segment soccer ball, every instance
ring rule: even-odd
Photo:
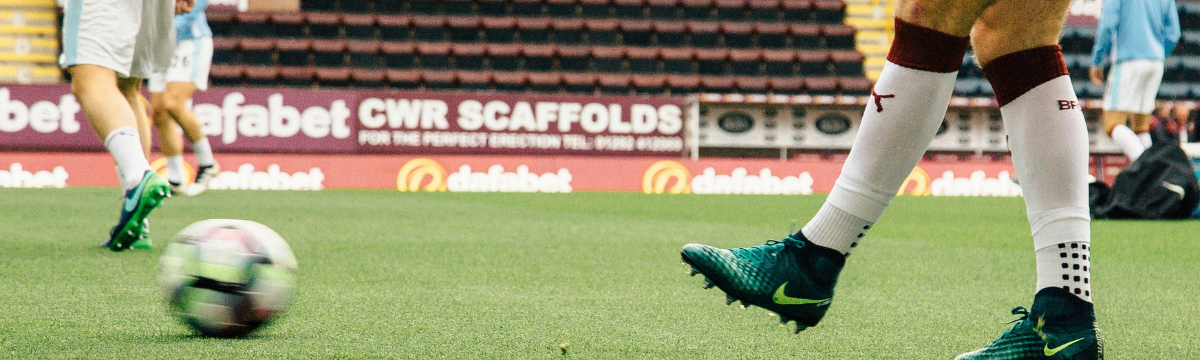
[[[244,220],[213,219],[197,222],[181,230],[165,248],[159,261],[160,269],[159,283],[165,289],[171,311],[202,335],[214,337],[242,337],[272,320],[288,306],[292,296],[297,262],[288,244],[275,232],[262,224]]]

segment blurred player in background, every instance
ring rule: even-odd
[[[1112,64],[1103,98],[1103,121],[1106,132],[1131,160],[1136,160],[1151,143],[1149,120],[1155,106],[1155,99],[1164,73],[1164,60],[1173,50],[1177,44],[1181,33],[1175,0],[1105,0],[1092,53],[1092,66],[1088,74],[1093,83],[1103,86],[1105,81],[1102,66],[1111,55]]]
[[[205,191],[209,183],[221,170],[214,159],[211,147],[188,103],[196,90],[205,91],[208,86],[208,78],[213,52],[212,32],[207,22],[205,11],[209,0],[197,0],[191,11],[174,17],[177,43],[169,70],[156,72],[149,78],[149,87],[152,94],[154,124],[157,128],[160,141],[160,148],[167,160],[168,180],[172,193],[194,196]],[[184,162],[182,157],[183,143],[177,125],[183,130],[191,144],[196,157],[197,169],[194,180],[190,186],[184,187]]]
[[[783,322],[797,321],[797,331],[818,324],[830,306],[837,278],[851,252],[879,219],[926,150],[943,121],[968,43],[995,91],[1007,133],[1014,165],[1020,178],[1035,250],[1037,280],[1032,307],[1012,310],[1021,317],[1012,328],[984,348],[961,355],[957,359],[1102,359],[1103,344],[1095,323],[1090,276],[1090,215],[1088,205],[1088,132],[1057,41],[1071,0],[898,0],[895,15],[895,37],[881,75],[873,89],[871,105],[866,108],[854,145],[828,198],[811,221],[795,234],[758,246],[725,250],[701,244],[686,244],[682,250],[683,261],[728,295],[728,300],[759,306],[778,314]]]
[[[155,70],[167,67],[174,47],[174,30],[170,23],[173,13],[190,10],[195,0],[119,0],[115,1],[89,0],[67,0],[64,5],[62,36],[63,51],[59,64],[71,74],[73,91],[89,122],[115,160],[121,185],[125,193],[118,222],[110,232],[109,238],[103,245],[114,251],[126,250],[135,241],[146,236],[146,216],[169,195],[167,182],[150,169],[143,147],[137,119],[140,102],[133,94],[140,88],[141,81]]]

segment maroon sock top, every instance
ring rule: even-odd
[[[948,73],[958,71],[969,43],[969,38],[956,36],[918,25],[909,23],[895,17],[895,36],[887,57],[887,61],[912,69],[943,73]]]
[[[1007,54],[999,57],[986,64],[982,70],[992,86],[997,100],[1000,106],[1004,106],[1037,86],[1064,75],[1068,74],[1059,45],[1048,45]]]

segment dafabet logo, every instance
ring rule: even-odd
[[[770,168],[763,168],[756,174],[751,174],[744,167],[737,167],[728,174],[717,174],[715,168],[709,166],[693,177],[686,167],[675,161],[664,160],[652,164],[643,175],[642,189],[644,193],[660,194],[665,193],[676,194],[685,193],[708,194],[812,194],[813,177],[807,172],[802,172],[797,176],[775,176]]]
[[[902,184],[897,195],[908,194],[918,196],[930,195],[935,196],[992,196],[1007,197],[1018,196],[1022,194],[1020,186],[1013,181],[1008,171],[1000,171],[995,178],[988,178],[983,170],[975,170],[968,178],[956,177],[954,171],[945,171],[940,178],[931,178],[925,170],[918,166],[914,168]]]
[[[571,182],[573,177],[568,169],[562,167],[556,171],[539,174],[529,170],[529,166],[524,164],[518,165],[514,171],[505,171],[504,166],[497,164],[489,166],[486,172],[473,172],[470,165],[463,163],[455,173],[447,173],[444,167],[436,161],[426,158],[418,158],[409,161],[402,166],[397,177],[397,189],[401,191],[439,191],[462,192],[528,192],[567,193],[572,192]]]
[[[683,165],[677,162],[668,160],[656,162],[649,167],[644,174],[642,184],[643,192],[649,194],[660,194],[665,192],[671,194],[690,193],[690,173]],[[672,185],[668,188],[668,184]]]

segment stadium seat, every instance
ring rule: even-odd
[[[1158,91],[1157,98],[1163,100],[1175,100],[1186,99],[1190,97],[1191,86],[1187,83],[1162,83]]]
[[[583,42],[583,21],[579,19],[557,19],[553,22],[554,36],[554,42],[560,44],[579,44]]]
[[[413,43],[403,42],[386,42],[381,44],[381,51],[384,56],[385,62],[388,68],[397,69],[409,69],[414,67],[415,63],[415,47]]]
[[[734,81],[733,77],[725,76],[708,76],[704,77],[701,77],[701,89],[703,92],[714,93],[730,93],[734,91]]]
[[[379,27],[380,38],[386,41],[390,41],[407,40],[411,39],[411,31],[410,27],[411,21],[411,17],[404,15],[384,15],[377,17],[377,23]]]
[[[244,37],[267,37],[271,35],[270,27],[268,22],[269,18],[269,13],[253,12],[255,13],[238,13],[235,17],[238,24],[237,29],[237,35]]]
[[[236,16],[237,12],[227,11],[211,11],[207,13],[208,23],[215,37],[231,36],[235,35],[236,21]]]
[[[1182,69],[1180,81],[1189,82],[1200,82],[1200,56],[1186,56],[1184,57],[1178,57],[1180,60],[1180,64]]]
[[[477,17],[452,17],[447,20],[450,34],[450,40],[456,42],[475,42],[480,40],[481,19]]]
[[[551,21],[544,18],[517,18],[517,29],[520,42],[527,44],[538,44],[550,42],[550,29]]]
[[[527,73],[523,72],[497,72],[493,74],[493,79],[495,82],[496,89],[500,91],[517,92],[525,91],[527,82]]]
[[[811,20],[812,16],[812,3],[808,0],[781,0],[782,16],[784,21],[791,22],[806,22]]]
[[[689,48],[664,48],[660,51],[663,61],[663,71],[668,73],[681,74],[695,74],[697,70],[694,60],[694,51]]]
[[[825,25],[821,27],[822,36],[824,40],[826,48],[837,49],[853,49],[855,44],[855,29],[848,25],[837,24],[839,25]]]
[[[452,15],[470,15],[475,13],[474,4],[472,0],[442,0],[442,9],[444,13]]]
[[[454,65],[455,69],[464,70],[482,70],[484,67],[484,60],[487,47],[482,44],[457,44],[452,47],[452,51],[454,58]]]
[[[807,89],[807,93],[811,95],[836,95],[837,92],[838,82],[837,78],[827,77],[811,77],[805,79],[805,84]]]
[[[792,24],[789,29],[792,40],[792,47],[808,49],[813,49],[821,47],[821,26],[810,24]]]
[[[974,59],[973,54],[969,53],[964,56],[963,62],[958,75],[958,78],[983,78],[984,76],[981,69],[977,65]]]
[[[408,1],[406,0],[375,0],[375,9],[378,14],[395,14],[409,11],[405,7]]]
[[[590,70],[590,49],[582,46],[559,46],[556,50],[559,59],[558,64],[559,69],[563,71],[569,71],[578,72]]]
[[[733,81],[738,93],[749,94],[763,94],[768,93],[769,83],[767,78],[757,77],[738,77]]]
[[[446,39],[445,32],[445,22],[446,18],[439,16],[412,16],[413,32],[413,39],[418,41],[433,42],[443,41]]]
[[[521,48],[517,45],[507,44],[488,44],[487,51],[490,67],[493,70],[511,71],[518,70],[520,66],[520,52]]]
[[[1186,1],[1181,1],[1177,3],[1179,20],[1181,28],[1186,29],[1200,29],[1200,2]]]
[[[356,13],[367,13],[371,12],[373,7],[374,1],[361,1],[363,0],[355,1],[351,0],[349,1],[344,1],[340,2],[339,10],[343,12]]]
[[[525,45],[521,47],[521,52],[524,59],[524,68],[529,71],[537,71],[541,72],[553,70],[555,48],[550,45]]]
[[[1190,55],[1200,55],[1200,32],[1194,31],[1184,31],[1181,36],[1180,40],[1173,54],[1181,56]]]
[[[754,30],[757,35],[757,46],[764,48],[777,49],[783,48],[787,46],[787,41],[789,29],[788,24],[776,22],[777,23],[754,23]]]
[[[588,94],[594,94],[596,90],[596,75],[592,73],[563,73],[562,78],[564,87],[564,91],[573,93]]]
[[[672,94],[685,94],[698,93],[700,90],[700,82],[701,80],[699,76],[691,75],[668,75],[666,82]]]
[[[315,69],[311,67],[302,66],[300,67],[283,67],[279,68],[280,83],[281,85],[297,87],[310,87],[314,85]]]
[[[485,41],[491,43],[509,43],[514,41],[516,34],[516,26],[517,22],[515,18],[507,17],[494,18],[492,17],[485,17],[482,21]]]
[[[226,37],[213,37],[213,44],[214,49],[212,60],[213,64],[229,64],[238,63],[238,39]]]
[[[370,40],[377,39],[376,30],[376,16],[368,14],[349,14],[342,17],[346,37],[351,39]]]
[[[843,23],[845,16],[845,3],[841,0],[816,0],[813,4],[813,20],[818,22],[831,24],[836,23]]]
[[[702,48],[696,50],[697,68],[698,72],[702,75],[723,75],[728,73],[728,61],[729,53],[728,49],[716,47],[718,48]]]
[[[456,78],[462,90],[481,91],[487,91],[492,89],[491,80],[492,82],[492,74],[488,72],[460,71],[455,73]]]
[[[636,93],[646,95],[658,95],[666,92],[666,77],[662,75],[638,75],[631,78],[632,85]]]
[[[770,76],[793,76],[795,72],[794,66],[796,53],[790,50],[763,50],[764,74]]]
[[[753,40],[754,24],[743,22],[741,23],[723,23],[720,25],[723,33],[725,46],[729,48],[744,48],[753,47]]]
[[[617,22],[611,19],[589,19],[584,21],[584,27],[586,30],[588,43],[592,45],[615,45],[618,43],[616,34]]]
[[[276,86],[278,82],[278,67],[272,66],[251,66],[245,68],[246,84],[254,86]]]
[[[766,21],[768,22],[780,19],[780,4],[779,0],[751,0],[748,2],[749,14],[749,19],[753,21]]]
[[[708,20],[713,18],[713,0],[681,0],[682,10],[683,19],[696,20]]]
[[[953,92],[955,96],[968,97],[976,97],[981,96],[980,83],[981,83],[980,79],[972,78],[967,78],[963,79],[958,79],[955,83]]]
[[[271,13],[270,18],[273,28],[273,33],[275,37],[288,38],[301,38],[307,36],[306,32],[305,17],[303,13]],[[212,24],[210,21],[210,29]],[[214,34],[218,33],[214,30]]]
[[[622,19],[640,19],[645,17],[645,6],[643,0],[613,0],[612,5],[616,17]]]
[[[258,39],[248,38],[239,40],[239,46],[241,54],[241,63],[252,65],[273,65],[274,61],[272,55],[275,41],[272,39]]]
[[[652,21],[640,20],[626,20],[620,22],[619,26],[622,36],[622,43],[627,46],[650,46],[654,43]]]
[[[285,66],[308,66],[311,49],[311,42],[307,39],[282,39],[276,42],[276,48],[278,55],[280,65]]]
[[[417,43],[417,51],[419,58],[418,63],[420,68],[425,69],[450,69],[450,60],[451,44],[445,43]]]
[[[428,70],[421,73],[422,84],[423,84],[425,90],[447,90],[455,88],[456,74],[450,71],[428,71]]]
[[[745,20],[746,16],[746,0],[716,0],[716,11],[718,19],[724,21],[738,21]]]
[[[608,47],[596,46],[591,48],[591,54],[597,71],[601,72],[612,73],[623,71],[623,64],[624,49],[617,47]]]
[[[545,6],[547,17],[573,17],[577,16],[575,0],[545,0]]]
[[[985,97],[994,97],[994,90],[991,84],[985,78],[980,84],[980,96]],[[1093,90],[1102,92],[1103,91],[1100,86],[1094,84],[1088,81],[1085,86],[1089,91]],[[1096,93],[1099,94],[1099,92]]]
[[[439,12],[440,8],[437,0],[397,0],[401,3],[407,2],[409,12],[417,14],[434,14]],[[353,1],[355,0],[348,0]]]
[[[863,67],[864,55],[856,50],[834,50],[830,52],[830,61],[832,64],[834,74],[842,76],[859,76],[863,75]]]
[[[731,72],[735,75],[745,75],[754,76],[762,74],[761,66],[762,60],[762,51],[754,49],[735,49],[730,51],[729,55]]]
[[[352,69],[350,74],[353,86],[359,88],[380,88],[385,87],[387,83],[386,78],[386,72],[382,70],[368,69]]]
[[[302,5],[302,9],[309,11],[334,11],[337,7],[337,0],[306,0]]]
[[[605,18],[610,17],[610,13],[611,9],[609,0],[579,0],[581,16],[589,18]]]
[[[346,44],[346,49],[348,53],[349,66],[357,68],[375,68],[380,67],[381,63],[380,58],[380,44],[376,41],[348,41]]]
[[[657,46],[680,47],[687,45],[687,39],[686,35],[687,29],[685,23],[673,21],[658,21],[652,23],[653,31],[655,33]]]
[[[687,27],[690,37],[690,45],[694,47],[703,48],[713,48],[719,46],[718,35],[720,27],[719,23],[713,22],[706,22],[692,21],[687,23]]]
[[[1060,40],[1060,45],[1064,53],[1090,53],[1092,47],[1094,42],[1095,32],[1095,28],[1085,27],[1070,26],[1064,28]]]
[[[244,71],[243,67],[234,65],[226,65],[214,64],[210,69],[209,77],[212,85],[223,86],[239,86],[243,85],[242,78]]]
[[[538,92],[558,92],[560,89],[561,79],[561,75],[557,73],[552,72],[548,73],[529,73],[528,80],[531,91]]]
[[[346,42],[341,40],[316,40],[312,42],[313,62],[314,65],[320,67],[340,67],[346,65],[345,58]]]
[[[543,14],[542,0],[510,0],[511,7],[514,15],[524,17],[541,17]]]
[[[865,96],[871,94],[871,82],[867,79],[863,77],[842,77],[838,79],[839,88],[842,95],[855,96]]]
[[[309,36],[316,38],[332,39],[340,36],[340,29],[343,15],[334,13],[306,13],[305,17],[308,24]]]
[[[805,76],[822,76],[831,74],[828,67],[829,53],[825,51],[816,51],[802,50],[797,52],[797,57],[799,65],[798,74]]]
[[[629,93],[630,89],[630,76],[626,74],[600,74],[598,77],[598,82],[601,92],[608,94],[624,95]]]
[[[487,16],[500,16],[507,15],[507,11],[506,9],[507,5],[505,0],[476,0],[476,5],[480,13],[481,14]]]
[[[783,95],[796,95],[804,93],[804,82],[803,78],[797,77],[774,77],[768,79],[772,94]]]
[[[651,18],[661,20],[673,20],[679,18],[678,7],[679,0],[648,0],[647,3],[649,15]]]
[[[387,79],[390,87],[401,89],[416,89],[420,87],[421,72],[416,70],[404,70],[390,69],[386,71]]]
[[[658,63],[659,49],[647,47],[628,47],[625,52],[628,59],[629,69],[631,72],[645,74],[658,72]]]

